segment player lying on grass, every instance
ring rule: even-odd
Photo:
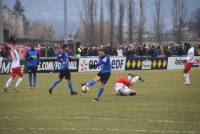
[[[68,87],[71,95],[77,95],[77,92],[74,91],[71,79],[71,75],[69,67],[69,62],[68,47],[64,45],[62,48],[62,52],[59,53],[57,59],[61,64],[60,67],[59,79],[53,82],[49,90],[49,94],[52,94],[53,89],[63,80],[63,78],[67,79],[68,83]]]
[[[10,85],[15,78],[16,76],[20,76],[19,77],[16,83],[14,88],[13,89],[17,91],[19,91],[19,89],[18,88],[23,79],[23,72],[20,66],[20,58],[19,54],[15,48],[15,47],[14,43],[13,45],[10,49],[9,47],[9,52],[8,59],[12,60],[11,67],[11,77],[8,79],[4,88],[4,90],[6,93]]]
[[[136,95],[136,94],[135,90],[131,89],[138,80],[143,81],[141,82],[145,81],[138,75],[135,75],[129,74],[128,77],[119,77],[115,79],[115,91],[116,95],[121,96],[132,96]]]
[[[81,83],[83,89],[83,86],[90,87],[95,85],[97,81],[100,81],[101,83],[101,85],[98,91],[98,93],[96,97],[95,96],[94,101],[99,101],[99,100],[102,95],[103,94],[105,85],[109,79],[111,74],[111,61],[109,56],[107,55],[106,54],[104,49],[102,48],[98,50],[99,60],[98,64],[88,66],[91,68],[95,68],[100,66],[101,68],[100,67],[100,72],[97,74],[93,80],[89,80],[89,81],[85,83]]]

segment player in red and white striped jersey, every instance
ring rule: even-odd
[[[186,85],[190,85],[191,83],[189,77],[189,72],[194,62],[194,56],[195,50],[194,52],[194,47],[193,47],[189,44],[187,44],[189,48],[188,52],[187,53],[186,63],[184,65],[184,72],[183,70],[185,82],[183,83]]]
[[[15,78],[16,76],[20,76],[19,77],[15,85],[14,90],[19,91],[18,88],[23,79],[23,72],[20,66],[20,56],[18,52],[17,51],[13,45],[9,50],[9,54],[8,58],[12,60],[11,67],[11,77],[8,79],[4,88],[4,90],[6,93],[10,85]]]

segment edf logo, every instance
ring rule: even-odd
[[[125,60],[121,59],[119,60],[115,59],[115,61],[113,58],[111,65],[112,65],[112,69],[121,69],[123,67],[124,63]]]

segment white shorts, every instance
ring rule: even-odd
[[[123,93],[125,95],[130,95],[130,92],[134,92],[136,91],[132,90],[124,84],[122,83],[116,83],[115,85],[115,89],[116,93],[118,93],[120,89],[121,93]]]

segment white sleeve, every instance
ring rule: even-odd
[[[105,57],[101,60],[104,62],[107,62],[107,57]]]

